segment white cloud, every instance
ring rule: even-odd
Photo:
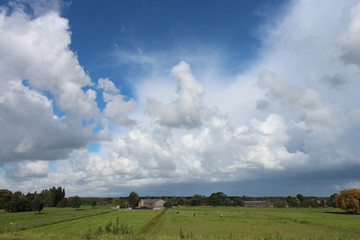
[[[115,93],[115,94],[119,92],[119,90],[114,84],[114,83],[107,78],[103,79],[104,78],[100,78],[98,81],[98,87],[99,89],[103,89],[106,93]]]
[[[94,125],[83,126],[83,120],[99,119],[99,112],[96,101],[96,92],[91,89],[83,90],[82,88],[92,85],[90,79],[79,64],[77,57],[69,48],[70,36],[68,20],[61,17],[53,10],[47,11],[32,18],[23,11],[20,3],[16,2],[17,6],[11,10],[4,8],[0,8],[0,111],[1,133],[0,140],[2,147],[0,151],[0,163],[27,160],[50,160],[68,158],[72,150],[86,147],[89,140],[99,139],[100,138],[91,132]]]
[[[24,162],[14,164],[9,168],[5,170],[5,175],[6,177],[15,178],[26,178],[24,179],[33,178],[41,178],[46,177],[50,169],[49,166],[49,162],[47,161],[22,161]]]
[[[151,99],[148,100],[148,106],[147,111],[150,116],[159,116],[160,124],[167,126],[193,128],[198,126],[201,124],[202,118],[205,110],[202,105],[202,100],[201,98],[204,92],[202,87],[193,76],[191,72],[190,65],[187,63],[182,61],[172,69],[171,74],[172,78],[177,82],[177,92],[179,96],[178,99],[171,103],[165,105],[155,100]]]
[[[54,115],[52,108],[52,102],[41,94],[22,85],[21,81],[13,81],[7,83],[6,93],[0,96],[0,128],[2,133],[0,139],[1,148],[0,153],[1,163],[15,161],[19,161],[25,159],[41,159],[50,160],[69,157],[69,150],[87,146],[86,142],[91,136],[90,129],[77,130],[71,121],[70,123],[66,117],[60,118]]]
[[[163,73],[169,70],[166,53],[162,53],[159,61],[141,51],[135,56],[126,56],[134,63],[145,66],[145,71],[152,67],[146,80],[136,82],[137,106],[136,124],[129,116],[135,107],[135,101],[120,94],[120,88],[108,79],[98,79],[97,89],[102,89],[103,99],[106,105],[102,112],[104,129],[97,137],[108,142],[101,143],[99,153],[90,153],[83,149],[66,154],[66,149],[81,148],[91,136],[91,127],[78,132],[70,114],[62,118],[53,113],[53,102],[42,94],[41,90],[51,91],[62,110],[76,113],[84,117],[98,115],[95,90],[82,91],[82,87],[91,85],[90,80],[77,61],[76,56],[67,48],[70,41],[67,21],[53,12],[30,21],[21,11],[9,16],[1,14],[0,29],[12,39],[0,38],[0,57],[5,60],[0,62],[1,84],[0,92],[1,130],[13,138],[0,138],[3,149],[12,149],[12,159],[36,159],[49,155],[67,159],[57,162],[57,170],[46,175],[41,184],[37,178],[26,181],[24,189],[31,189],[35,185],[63,185],[72,193],[76,192],[83,195],[110,194],[117,189],[173,183],[260,180],[269,175],[291,178],[292,174],[310,173],[341,169],[346,170],[360,165],[358,144],[360,135],[358,90],[360,86],[357,67],[347,65],[357,65],[358,27],[359,4],[354,1],[319,1],[292,1],[284,16],[272,25],[264,28],[263,40],[264,46],[260,53],[261,58],[249,69],[235,76],[223,75],[222,65],[207,55],[191,58],[190,63],[207,59],[209,64],[191,66],[183,61],[172,68],[170,77],[176,81],[176,91]],[[25,174],[27,167],[17,177],[17,181],[22,177],[43,176],[48,171],[45,162],[36,162],[36,171]],[[43,28],[50,28],[51,37],[46,40],[42,39]],[[131,126],[127,132],[115,126],[109,131],[111,121],[120,126]],[[26,78],[32,87],[25,87],[20,80]],[[17,182],[7,180],[6,184],[13,187]],[[338,91],[339,86],[348,86]]]
[[[119,93],[119,89],[115,87],[114,83],[107,78],[105,79],[100,78],[98,81],[98,89],[103,89],[103,99],[106,105],[103,111],[104,116],[110,118],[112,122],[119,126],[125,126],[130,125],[136,122],[127,116],[132,112],[134,107],[135,107],[136,103],[133,99],[126,101],[124,96]]]
[[[68,22],[66,19],[60,17],[58,13],[51,11],[37,18],[32,19],[24,13],[20,11],[15,11],[8,17],[4,8],[0,13],[0,58],[2,59],[0,67],[0,71],[2,74],[1,82],[16,79],[28,79],[31,86],[44,90],[50,91],[54,96],[57,103],[62,111],[69,111],[75,115],[82,115],[90,117],[97,114],[97,105],[95,101],[95,93],[91,90],[84,92],[81,88],[92,84],[90,80],[78,62],[76,55],[69,49],[70,37]]]

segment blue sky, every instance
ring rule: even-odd
[[[234,73],[248,66],[252,60],[256,58],[261,42],[259,28],[266,21],[269,16],[273,18],[279,14],[287,1],[229,1],[224,4],[217,1],[209,1],[205,3],[201,1],[175,1],[170,3],[166,1],[119,1],[100,4],[96,1],[73,1],[71,6],[63,10],[64,17],[68,18],[71,32],[71,49],[78,54],[78,59],[92,78],[97,79],[105,76],[111,79],[116,85],[121,87],[126,96],[132,96],[134,76],[146,70],[140,65],[124,62],[118,63],[113,51],[124,51],[135,54],[140,52],[148,53],[173,51],[178,48],[186,55],[200,47],[214,49],[224,54],[223,64],[227,66],[224,70]],[[183,56],[175,56],[174,60],[168,63],[170,67],[181,61]]]
[[[355,0],[335,1],[313,0],[227,1],[101,1],[15,1],[0,1],[0,146],[0,186],[14,191],[32,192],[55,186],[65,187],[68,195],[93,196],[127,196],[133,189],[141,195],[182,195],[205,194],[222,191],[228,195],[274,196],[295,194],[326,196],[345,188],[360,187],[359,171],[360,106],[359,95],[360,51],[360,6]]]

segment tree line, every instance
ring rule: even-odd
[[[274,203],[274,207],[310,207],[314,208],[323,207],[329,207],[334,208],[339,207],[345,209],[343,205],[350,201],[342,200],[343,204],[340,203],[343,198],[344,193],[340,194],[335,193],[328,197],[322,197],[304,196],[300,193],[295,196],[279,197],[260,197],[238,196],[228,196],[222,192],[212,193],[209,197],[204,195],[196,194],[189,197],[164,196],[160,197],[153,197],[147,196],[142,198],[148,199],[153,198],[161,199],[165,201],[164,207],[180,206],[245,206],[245,201],[257,201]],[[115,206],[119,206],[121,208],[128,208],[126,207],[136,208],[138,203],[141,200],[136,192],[132,192],[128,197],[119,197],[113,198],[112,202]],[[136,195],[136,200],[132,200],[132,195]],[[356,206],[356,201],[354,200],[355,203],[352,205]]]
[[[347,212],[360,213],[360,189],[343,189],[340,194],[334,193],[330,197],[322,198],[304,196],[298,193],[295,197],[290,196],[284,197],[268,197],[228,196],[222,192],[213,193],[208,197],[198,194],[188,197],[178,197],[174,196],[170,197],[159,197],[165,201],[164,207],[169,207],[181,205],[184,206],[244,206],[246,201],[254,201],[273,202],[275,207],[339,207]],[[32,193],[24,194],[19,191],[13,193],[9,190],[5,189],[0,189],[0,209],[4,209],[8,212],[36,211],[40,212],[45,207],[71,207],[78,209],[81,205],[83,199],[77,196],[68,198],[65,197],[65,190],[61,187],[51,187],[53,188],[43,190],[39,193],[36,192]],[[128,197],[100,198],[104,204],[109,202],[112,198],[112,204],[121,208],[125,208],[130,207],[134,209],[139,205],[140,197],[136,192],[132,191]],[[85,202],[93,207],[97,204],[97,198],[83,198]],[[150,198],[150,196],[146,196],[145,199]]]
[[[14,193],[9,190],[5,189],[0,189],[0,209],[5,209],[5,211],[10,212],[38,211],[39,213],[45,207],[72,207],[78,209],[81,205],[81,200],[78,196],[67,198],[65,196],[65,190],[61,187],[54,187],[52,188],[43,190],[39,193],[35,192],[25,194],[19,191],[14,192]]]

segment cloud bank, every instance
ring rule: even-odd
[[[139,63],[133,55],[129,56],[129,64],[143,65],[148,72],[145,79],[139,79],[135,96],[125,96],[112,81],[106,78],[91,80],[78,61],[76,54],[68,48],[71,41],[68,22],[54,10],[40,16],[30,17],[20,9],[7,14],[7,8],[2,8],[0,16],[0,124],[1,138],[0,162],[4,167],[0,183],[10,188],[21,185],[21,191],[31,191],[59,184],[66,188],[70,194],[93,195],[126,195],[129,189],[158,186],[173,184],[235,182],[280,180],[299,183],[296,179],[304,178],[303,185],[310,184],[309,175],[316,176],[311,180],[321,182],[328,191],[335,191],[339,188],[359,184],[359,180],[345,175],[360,166],[358,142],[360,142],[359,70],[360,64],[360,5],[355,1],[318,1],[291,1],[285,14],[277,19],[272,25],[266,25],[259,29],[263,44],[260,57],[249,69],[235,75],[222,75],[222,69],[213,62],[205,69],[192,69],[192,64],[199,58],[189,57],[187,62],[180,59],[170,68],[163,66],[163,71],[149,71],[148,63],[154,63],[157,69],[161,68],[164,61],[155,55],[144,56],[143,51]],[[87,151],[87,143],[95,141],[101,144],[98,152]],[[338,170],[338,175],[333,173],[328,181],[324,181],[324,172],[334,173]],[[105,107],[99,108],[97,100],[101,96]],[[122,62],[126,62],[126,55],[121,55]],[[219,84],[216,79],[227,79]],[[197,193],[210,194],[199,189]],[[234,190],[230,194],[243,194]],[[142,63],[141,59],[147,59],[146,64]],[[171,76],[161,75],[164,71]]]

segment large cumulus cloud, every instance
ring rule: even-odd
[[[104,96],[106,102],[109,102],[108,106],[103,112],[97,107],[95,86],[78,61],[76,54],[68,48],[71,42],[68,20],[60,16],[58,11],[59,3],[55,1],[51,5],[44,2],[32,3],[35,16],[25,12],[23,2],[14,1],[11,7],[4,6],[0,8],[0,127],[1,134],[0,139],[1,148],[0,153],[0,165],[14,161],[33,160],[48,160],[65,159],[69,157],[74,149],[86,148],[89,141],[106,140],[112,139],[107,130],[107,116],[116,123],[131,122],[127,115],[134,105],[132,101],[126,102],[118,92]],[[95,134],[93,130],[97,123],[103,123],[103,130]],[[100,89],[104,89],[103,84],[99,82]],[[103,94],[107,94],[107,87]],[[112,82],[107,79],[108,85]]]
[[[204,93],[203,87],[197,82],[192,74],[189,64],[183,61],[172,68],[171,74],[172,78],[176,81],[178,97],[174,102],[166,104],[165,105],[153,99],[149,100],[147,111],[151,116],[159,116],[159,120],[161,125],[180,127],[193,128],[201,124],[204,110],[202,104],[201,98]]]
[[[286,12],[271,25],[266,25],[260,29],[263,45],[259,58],[249,69],[234,76],[224,76],[221,68],[215,64],[199,69],[193,70],[194,57],[187,62],[178,60],[171,69],[166,65],[162,71],[150,72],[148,77],[137,85],[137,95],[132,99],[120,94],[120,88],[106,78],[98,80],[97,89],[101,89],[105,107],[101,112],[96,106],[94,90],[83,91],[83,87],[93,85],[77,61],[76,57],[68,48],[70,37],[66,20],[61,18],[54,12],[43,15],[43,19],[29,19],[20,12],[10,16],[2,15],[2,31],[13,34],[13,42],[20,41],[26,56],[18,56],[17,49],[11,49],[5,38],[0,36],[3,45],[8,44],[9,49],[3,48],[0,69],[3,74],[0,102],[2,129],[7,135],[19,131],[9,140],[1,139],[5,147],[1,155],[18,160],[40,159],[47,153],[65,160],[56,162],[56,172],[50,172],[47,162],[34,161],[33,165],[26,161],[23,166],[12,165],[22,171],[15,173],[11,167],[4,170],[6,178],[1,178],[0,183],[10,185],[23,182],[23,189],[30,189],[30,182],[37,185],[41,176],[43,184],[61,184],[74,193],[108,195],[117,194],[124,189],[162,185],[166,194],[166,184],[189,183],[210,183],[252,181],[256,183],[273,179],[278,183],[291,182],[305,189],[310,183],[336,192],[340,187],[355,186],[360,183],[353,172],[360,167],[358,143],[360,134],[360,123],[358,51],[360,5],[355,1],[290,1]],[[74,127],[80,115],[82,119],[99,116],[104,127],[101,138],[110,140],[101,144],[98,152],[89,152],[82,148],[90,138],[96,139],[89,126]],[[48,43],[36,34],[32,35],[28,29],[36,29],[44,19],[60,26],[58,30],[61,42],[46,48]],[[142,59],[147,58],[144,69],[148,69],[148,61],[161,69],[164,57],[163,53],[160,60],[142,53],[142,58],[136,64],[144,64]],[[49,56],[41,59],[41,64],[26,58],[29,54],[44,54],[49,51]],[[61,117],[53,112],[55,103],[67,114]],[[113,137],[109,136],[109,122],[115,123]],[[59,64],[65,72],[53,68],[53,62]],[[48,98],[43,90],[51,91],[55,98]],[[134,120],[127,116],[137,107]],[[47,66],[46,70],[39,76],[42,69],[34,63]],[[175,79],[176,89],[166,84]],[[158,72],[166,71],[171,77],[165,77]],[[20,34],[25,34],[30,41],[23,40]],[[16,21],[23,21],[22,27],[17,27]],[[28,79],[30,86],[23,83],[22,79]],[[120,126],[131,126],[126,132]],[[24,121],[29,116],[37,121]],[[60,63],[56,56],[65,56]],[[220,85],[216,80],[226,78]],[[57,139],[51,138],[51,134],[57,134]],[[131,56],[131,64],[137,60]],[[143,101],[140,105],[134,99]],[[46,79],[59,79],[53,82]],[[40,140],[46,138],[46,143]]]

